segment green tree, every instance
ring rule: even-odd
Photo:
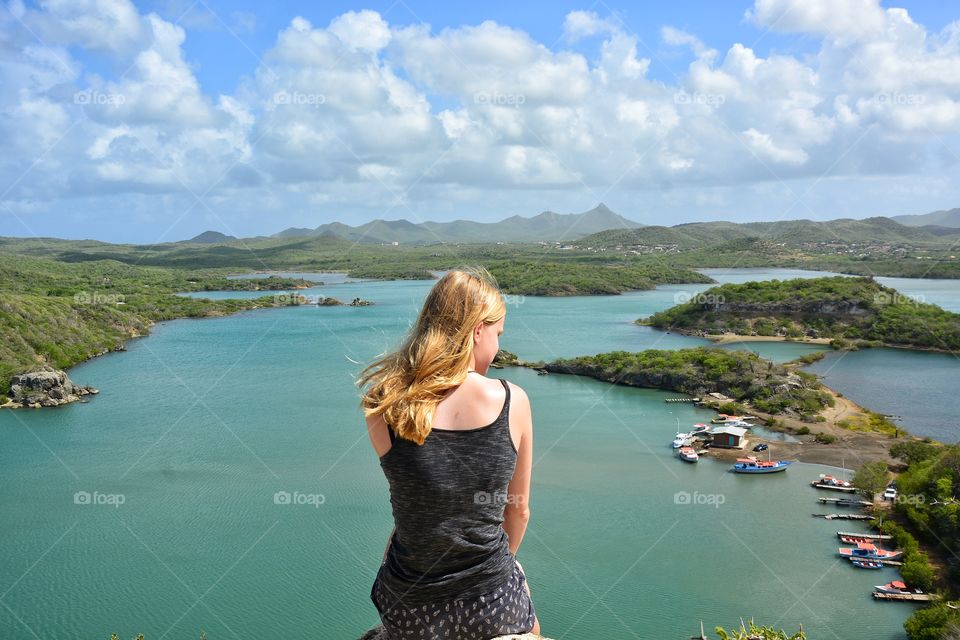
[[[875,494],[885,487],[889,478],[889,474],[887,464],[882,461],[872,461],[863,464],[856,472],[852,481],[855,487],[871,495]]]
[[[906,584],[910,587],[928,591],[932,588],[935,576],[933,567],[930,564],[925,554],[921,552],[915,552],[906,557],[900,569],[901,576]]]

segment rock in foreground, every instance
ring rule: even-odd
[[[62,405],[79,400],[84,396],[98,393],[98,389],[88,386],[83,386],[73,383],[64,371],[47,366],[36,371],[15,375],[11,378],[10,395],[8,402],[0,406],[11,408],[26,407],[38,408]]]
[[[526,634],[513,634],[497,637],[491,640],[551,640],[538,634],[524,633]],[[378,625],[376,628],[371,629],[361,636],[359,640],[386,640],[387,637],[382,626]]]

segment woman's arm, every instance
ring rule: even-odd
[[[532,465],[533,442],[531,409],[527,395],[520,387],[511,384],[512,398],[509,421],[521,427],[521,436],[514,475],[508,486],[507,503],[505,507],[503,527],[507,534],[511,552],[516,556],[530,518],[529,499]]]
[[[386,560],[387,554],[393,539],[393,536],[396,531],[396,527],[394,527],[388,539],[387,545],[386,545],[383,557],[381,564],[383,564]]]

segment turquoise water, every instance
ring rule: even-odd
[[[295,307],[245,312],[224,318],[161,323],[148,338],[130,341],[127,352],[100,357],[70,370],[73,380],[102,390],[91,402],[49,410],[0,412],[0,534],[6,545],[0,561],[0,637],[15,639],[146,634],[148,640],[197,637],[202,628],[210,637],[354,638],[378,620],[368,595],[391,525],[387,487],[365,433],[353,381],[361,364],[398,341],[413,319],[430,282],[359,282],[323,287],[341,300],[360,296],[378,302],[374,307]],[[829,468],[799,464],[774,477],[745,477],[727,473],[727,465],[707,460],[691,466],[674,459],[668,445],[676,428],[711,417],[699,408],[662,402],[670,393],[608,385],[595,380],[509,368],[492,372],[523,386],[532,402],[536,433],[531,522],[520,552],[544,631],[555,638],[687,638],[699,623],[733,625],[741,615],[793,629],[801,622],[812,637],[899,639],[911,605],[876,604],[869,596],[872,586],[895,578],[893,571],[859,572],[836,559],[836,529],[858,529],[809,517],[821,511],[807,482]],[[623,296],[518,300],[510,309],[501,345],[529,359],[639,348],[688,346],[702,341],[638,328],[632,320],[672,303],[675,292],[666,289]],[[88,492],[98,504],[75,504],[76,492]],[[277,491],[293,495],[295,504],[276,504]]]

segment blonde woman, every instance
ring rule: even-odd
[[[367,366],[357,383],[366,388],[362,401],[369,437],[388,482],[395,525],[370,595],[390,638],[485,639],[501,635],[540,630],[524,572],[516,557],[530,517],[529,496],[532,461],[532,421],[529,400],[520,386],[484,375],[499,349],[499,337],[503,332],[507,306],[494,279],[483,267],[449,270],[431,289],[413,328],[399,349]]]

